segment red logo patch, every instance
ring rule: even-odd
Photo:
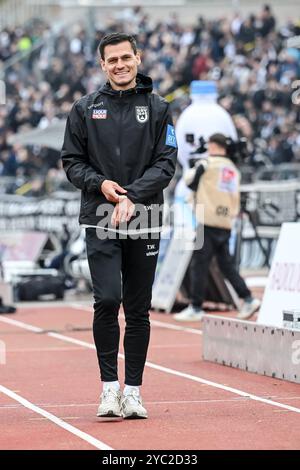
[[[92,115],[92,119],[106,119],[107,117],[107,110],[101,109],[94,109]]]

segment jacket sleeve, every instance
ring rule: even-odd
[[[102,183],[105,179],[104,175],[99,174],[89,163],[87,148],[86,125],[82,117],[79,109],[77,103],[75,103],[68,117],[66,125],[63,147],[61,153],[62,163],[68,179],[76,188],[90,192],[101,192],[100,188]]]
[[[124,187],[127,191],[127,195],[130,200],[135,203],[141,203],[146,202],[155,194],[162,191],[166,187],[167,187],[175,172],[177,153],[177,145],[174,128],[170,112],[168,103],[164,102],[164,109],[160,116],[157,128],[157,135],[153,154],[150,165],[145,170],[143,175],[132,183]]]
[[[184,173],[184,180],[188,188],[189,188],[193,191],[197,191],[197,190],[201,177],[205,171],[207,167],[208,161],[203,159],[196,163],[196,165],[192,168],[191,168]]]

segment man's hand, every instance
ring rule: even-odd
[[[113,202],[118,203],[123,196],[121,196],[115,191],[117,191],[122,194],[126,194],[128,190],[126,190],[120,186],[119,185],[119,184],[113,181],[109,180],[104,180],[104,181],[101,186],[101,190],[104,195],[109,202]]]
[[[134,212],[135,208],[135,206],[133,202],[125,196],[120,196],[120,202],[116,204],[111,218],[111,222],[113,226],[117,227],[120,223],[127,222],[130,220]]]

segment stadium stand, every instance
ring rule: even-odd
[[[100,30],[95,24],[93,32],[79,23],[56,34],[44,20],[35,19],[20,27],[2,29],[0,36],[0,53],[2,76],[6,84],[6,105],[0,108],[0,175],[15,178],[15,184],[7,186],[12,193],[30,179],[57,178],[60,171],[59,154],[57,150],[19,145],[9,146],[6,141],[9,135],[36,127],[43,129],[60,118],[64,118],[75,100],[96,89],[105,79],[97,64],[97,45],[105,32],[124,30],[135,34],[142,51],[143,59],[142,72],[153,76],[154,89],[171,101],[175,118],[188,103],[187,87],[192,79],[212,79],[218,82],[220,103],[231,113],[240,136],[245,136],[249,143],[249,156],[245,164],[252,166],[272,167],[281,163],[300,162],[300,133],[299,108],[291,100],[291,86],[300,73],[300,50],[286,48],[286,39],[300,32],[300,24],[291,22],[276,28],[276,19],[271,11],[262,10],[259,15],[224,17],[212,21],[201,17],[191,26],[182,25],[175,13],[156,23],[138,6],[123,18],[110,16]],[[29,194],[41,194],[45,185],[36,183]]]

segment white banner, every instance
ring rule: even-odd
[[[75,196],[69,199],[63,197],[51,196],[36,198],[32,198],[13,195],[2,195],[0,203],[0,232],[20,230],[25,231],[34,231],[53,232],[60,233],[64,232],[64,226],[67,226],[70,232],[78,230],[78,218],[80,207],[80,199],[78,193]]]
[[[258,319],[258,323],[272,326],[283,327],[283,310],[300,310],[300,251],[299,247],[300,241],[300,223],[284,223],[281,229],[266,287]]]

